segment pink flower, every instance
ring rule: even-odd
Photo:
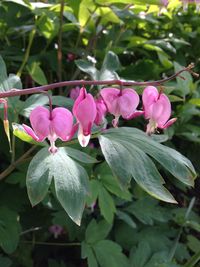
[[[77,86],[76,87],[71,89],[70,92],[70,98],[74,100],[75,101],[78,97],[80,92],[80,88],[81,87]]]
[[[166,8],[169,3],[169,1],[167,0],[160,0],[161,5],[165,6]]]
[[[54,238],[58,238],[58,236],[62,234],[63,230],[63,229],[64,228],[59,225],[53,225],[49,227],[49,232],[53,234],[54,236]]]
[[[57,149],[55,145],[55,141],[59,138],[63,141],[67,141],[71,139],[71,135],[73,124],[73,117],[71,113],[68,109],[60,107],[56,108],[51,111],[50,111],[46,108],[41,106],[37,106],[31,113],[30,116],[30,120],[32,128],[24,124],[23,123],[23,127],[27,134],[31,136],[35,141],[42,142],[47,137],[50,142],[50,146],[49,151],[54,154],[57,150]]]
[[[74,61],[76,59],[76,55],[72,53],[68,53],[67,56],[67,61],[70,62]]]
[[[114,88],[103,88],[100,93],[103,99],[106,104],[108,111],[115,116],[115,118],[112,123],[114,127],[117,127],[119,118],[121,116],[125,119],[130,119],[137,116],[141,114],[141,112],[140,111],[136,111],[136,109],[139,103],[139,97],[137,93],[132,89],[125,89],[121,90]]]
[[[157,128],[163,129],[167,128],[171,125],[176,121],[176,117],[170,120],[169,119],[171,115],[171,104],[167,96],[163,93],[159,94],[158,89],[152,86],[149,86],[144,89],[142,97],[144,113],[145,119],[149,119],[149,123],[148,123],[146,132],[149,134],[154,133]]]
[[[107,112],[107,108],[103,99],[101,98],[99,98],[95,100],[97,112],[96,117],[94,123],[97,125],[101,125],[104,119]]]
[[[85,87],[81,88],[80,93],[74,104],[73,109],[73,113],[76,118],[78,127],[79,128],[78,133],[78,138],[79,142],[82,147],[86,147],[88,145],[90,138],[91,133],[91,129],[96,117],[97,112],[96,107],[96,105],[93,97],[91,94],[87,93]]]

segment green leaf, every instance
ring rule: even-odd
[[[172,215],[164,207],[160,207],[158,204],[158,203],[159,202],[154,199],[147,197],[139,199],[126,208],[125,210],[132,214],[140,221],[144,224],[154,225],[154,221],[163,222],[167,222],[171,219]]]
[[[190,99],[189,102],[190,103],[199,107],[200,107],[200,98],[192,98],[194,99]]]
[[[107,133],[109,138],[114,138],[118,140],[126,140],[128,144],[132,144],[140,149],[146,153],[157,161],[175,177],[185,184],[192,186],[194,185],[194,180],[196,177],[196,173],[192,164],[188,159],[175,150],[173,149],[158,143],[154,141],[142,131],[138,129],[134,128],[123,127],[121,128],[108,130]]]
[[[0,266],[5,267],[10,267],[12,264],[12,262],[9,258],[0,256]]]
[[[112,225],[107,223],[105,220],[102,220],[99,222],[98,223],[93,219],[88,226],[85,233],[85,240],[88,244],[92,244],[97,242],[106,238],[112,227]]]
[[[118,209],[116,213],[118,217],[118,218],[128,224],[130,227],[135,228],[138,226],[136,224],[131,217],[126,213],[119,210]]]
[[[98,80],[99,75],[99,71],[97,70],[92,62],[80,59],[79,60],[75,60],[75,62],[78,68],[82,71],[90,75],[91,79],[96,80]]]
[[[0,245],[5,252],[9,254],[14,252],[16,249],[19,241],[20,227],[18,215],[13,211],[5,207],[1,207],[0,210]],[[1,263],[1,259],[0,257],[0,261]]]
[[[51,161],[51,165],[50,170],[54,177],[56,194],[59,201],[71,219],[79,226],[81,222],[81,219],[85,204],[85,198],[88,191],[88,177],[86,172],[84,168],[76,162],[69,157],[65,148],[59,148],[58,152],[53,155],[53,160]]]
[[[114,214],[116,211],[116,210],[113,198],[112,197],[102,185],[99,189],[99,192],[98,196],[100,211],[101,213],[104,217],[108,223],[112,224],[114,216]]]
[[[88,177],[86,171],[79,164],[69,157],[65,148],[59,148],[57,152],[54,154],[49,153],[48,148],[44,148],[35,155],[30,164],[28,169],[27,178],[27,186],[29,198],[32,204],[35,205],[41,201],[42,201],[46,194],[51,183],[53,176],[54,178],[56,194],[59,201],[69,216],[76,224],[80,225],[81,218],[85,203],[85,197],[87,193],[88,189]]]
[[[49,153],[48,148],[44,148],[38,152],[32,159],[28,168],[26,182],[28,193],[29,198],[33,206],[37,204],[43,200],[47,193],[52,180],[54,174],[52,170],[53,155]]]
[[[119,139],[113,135],[104,134],[99,137],[101,148],[107,162],[115,174],[119,179],[121,181],[122,185],[126,185],[130,180],[133,177],[138,184],[146,191],[150,194],[159,199],[167,202],[176,203],[173,197],[162,184],[165,183],[164,182],[151,159],[141,150],[132,144],[126,141],[124,141],[126,137],[120,138]]]
[[[144,267],[146,263],[151,255],[152,252],[149,243],[144,240],[145,241],[140,241],[136,250],[133,250],[132,248],[130,255],[131,266],[134,267]]]
[[[122,189],[118,180],[115,176],[113,176],[112,172],[106,162],[103,163],[98,165],[95,169],[95,173],[98,178],[99,176],[99,178],[103,185],[108,191],[117,196],[126,200],[128,200],[130,201],[132,197],[128,189],[123,188]]]
[[[41,85],[45,85],[47,84],[47,80],[43,71],[40,67],[40,63],[38,62],[33,62],[32,64],[27,66],[27,69],[30,75],[34,81]]]
[[[119,79],[119,77],[115,71],[119,69],[120,65],[120,63],[118,57],[114,52],[110,51],[106,54],[106,55],[104,59],[102,67],[99,74],[99,80],[106,80]]]
[[[87,258],[88,263],[88,267],[98,267],[97,261],[93,250],[88,244],[83,241],[81,244],[81,256],[83,259]]]
[[[80,151],[80,150],[75,149],[73,148],[67,147],[66,146],[65,151],[69,157],[70,157],[80,162],[89,164],[89,163],[93,164],[91,163],[97,163],[98,161],[94,158],[85,153]]]
[[[171,68],[173,65],[173,64],[169,59],[168,55],[163,51],[158,51],[157,53],[160,61],[163,66],[167,69]]]
[[[102,267],[130,267],[128,260],[124,254],[123,255],[122,250],[120,246],[116,243],[110,240],[101,240],[93,246],[94,251],[99,264]]]
[[[185,78],[184,79],[184,81],[182,78],[178,77],[176,79],[178,84],[178,88],[182,96],[185,96],[190,93],[191,89],[192,89],[193,83],[192,75],[188,72],[184,71],[186,72],[181,73],[181,77]],[[174,62],[174,66],[175,72],[177,72],[184,68],[184,67],[179,64],[180,63]]]

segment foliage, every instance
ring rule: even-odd
[[[144,133],[146,122],[141,118],[128,121],[120,120],[120,127],[100,132],[98,127],[94,128],[90,146],[81,149],[76,137],[68,143],[58,142],[59,148],[55,155],[49,154],[47,141],[39,143],[30,138],[20,125],[25,122],[35,107],[48,105],[48,97],[43,94],[8,98],[8,116],[13,125],[12,145],[13,153],[9,153],[8,143],[1,123],[0,128],[1,132],[0,239],[0,266],[22,267],[37,266],[62,267],[67,266],[112,267],[163,267],[198,266],[200,244],[199,237],[200,227],[199,204],[199,181],[194,180],[199,173],[200,134],[199,121],[200,92],[198,80],[194,79],[191,74],[186,72],[176,79],[165,84],[163,89],[173,104],[174,115],[178,118],[177,123],[162,133],[148,136]],[[24,88],[42,85],[56,81],[81,79],[100,80],[121,79],[142,81],[159,79],[172,74],[193,61],[196,65],[195,71],[199,72],[199,33],[200,17],[192,4],[185,13],[179,0],[170,1],[168,7],[159,15],[160,1],[152,0],[146,5],[147,1],[117,0],[38,1],[20,0],[4,0],[0,5],[0,92]],[[51,93],[53,106],[62,106],[72,109],[73,101],[69,96],[70,88],[60,88]],[[98,94],[102,86],[86,88],[94,95]],[[53,224],[62,227],[59,235],[49,229]],[[141,94],[143,88],[137,87],[137,92]],[[108,125],[111,126],[111,117],[108,117]],[[1,105],[1,117],[3,117],[3,106]]]

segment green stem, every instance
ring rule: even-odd
[[[29,40],[27,48],[25,54],[23,61],[17,73],[17,77],[18,76],[20,77],[25,66],[27,62],[29,57],[30,51],[33,41],[36,31],[35,27],[34,30],[33,28],[29,35]]]
[[[200,251],[198,252],[192,256],[189,260],[183,267],[194,267],[196,263],[198,263],[200,260]]]

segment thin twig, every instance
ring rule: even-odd
[[[40,245],[55,246],[79,246],[82,244],[77,242],[71,243],[64,243],[48,242],[44,242],[36,241],[35,240],[34,245]],[[33,242],[31,241],[19,241],[22,243],[29,244],[33,244]]]
[[[184,68],[178,72],[167,78],[155,81],[141,82],[130,81],[118,80],[117,79],[113,80],[106,80],[102,81],[96,80],[92,81],[82,80],[66,81],[54,83],[47,85],[46,85],[19,90],[14,88],[9,91],[1,93],[0,94],[0,98],[11,97],[16,96],[27,95],[37,93],[43,91],[53,90],[53,89],[66,86],[74,86],[83,85],[81,86],[90,85],[109,85],[130,86],[150,86],[150,85],[154,86],[158,86],[176,78],[177,77],[182,73],[186,71],[191,73],[196,76],[199,75],[195,73],[191,70],[194,68],[194,64],[190,64],[189,66]]]
[[[1,180],[8,176],[16,167],[16,166],[22,162],[23,162],[23,160],[35,150],[37,146],[32,146],[30,149],[17,160],[9,165],[8,168],[1,173],[0,174],[0,180]]]

